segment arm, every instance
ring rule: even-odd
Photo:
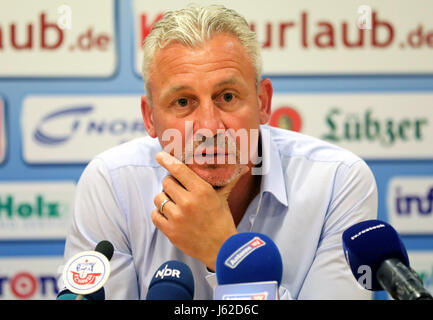
[[[139,293],[136,272],[134,268],[133,260],[128,243],[126,221],[118,202],[107,170],[101,159],[93,159],[84,171],[77,186],[74,211],[70,228],[67,236],[65,250],[65,262],[72,256],[81,251],[93,250],[98,242],[102,240],[109,240],[114,245],[114,254],[110,262],[111,274],[105,286],[106,299],[139,299]]]
[[[315,258],[307,275],[298,297],[300,299],[371,299],[372,293],[360,287],[353,276],[344,256],[342,245],[342,233],[350,226],[361,221],[377,218],[377,189],[374,177],[370,170],[364,161],[359,161],[350,166],[340,166],[336,176],[333,195],[326,216]]]

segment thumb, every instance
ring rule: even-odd
[[[223,187],[218,190],[217,193],[225,199],[227,200],[228,197],[230,193],[233,188],[237,183],[241,177],[245,175],[250,170],[248,166],[244,166],[239,174],[229,183]]]

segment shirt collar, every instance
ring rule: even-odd
[[[262,165],[260,173],[262,174],[261,189],[261,194],[268,192],[274,196],[280,203],[287,207],[288,206],[285,180],[281,162],[279,150],[271,136],[271,129],[267,126],[260,126],[261,143],[262,153]]]

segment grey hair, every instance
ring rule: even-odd
[[[164,14],[163,18],[156,23],[144,42],[144,50],[142,68],[142,74],[147,94],[151,102],[149,83],[149,75],[152,61],[155,53],[158,48],[163,48],[172,41],[175,41],[190,47],[198,47],[204,44],[215,35],[221,33],[228,33],[237,37],[244,47],[255,69],[256,75],[256,86],[260,82],[262,67],[260,48],[255,32],[251,30],[245,18],[233,10],[220,5],[212,5],[204,7],[195,4],[191,4],[186,8],[174,11],[169,11]]]

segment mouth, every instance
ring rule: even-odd
[[[194,154],[194,162],[198,164],[216,164],[220,165],[227,164],[234,164],[236,161],[236,153],[231,152],[220,148],[214,148],[216,149],[198,150]]]
[[[195,157],[210,157],[225,156],[232,155],[232,153],[227,151],[224,149],[215,148],[214,150],[209,150],[209,147],[208,149],[200,150],[196,151],[194,154]]]
[[[195,157],[225,157],[231,155],[228,153],[198,153],[200,154],[196,154]]]

